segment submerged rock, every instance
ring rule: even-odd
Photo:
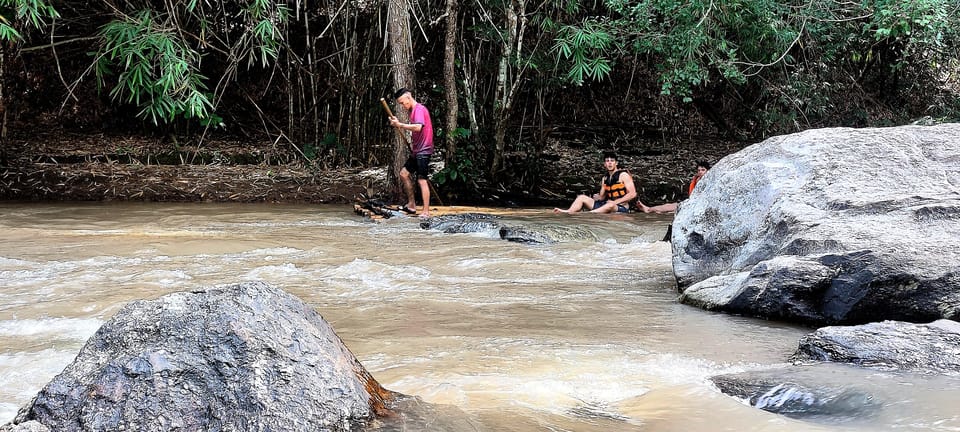
[[[879,129],[823,129],[772,138],[724,158],[699,182],[696,193],[681,205],[674,221],[672,240],[674,269],[683,302],[710,309],[818,324],[859,323],[889,319],[919,322],[944,318],[960,320],[960,265],[948,251],[960,250],[960,124],[948,124],[928,127],[914,126]]]
[[[844,419],[861,418],[872,415],[882,406],[871,394],[857,389],[820,383],[802,383],[785,376],[779,377],[772,373],[748,373],[716,376],[711,379],[723,393],[740,399],[752,406],[766,411],[800,419],[829,417],[835,419]]]
[[[917,324],[889,321],[844,327],[838,326],[821,328],[801,339],[798,350],[794,355],[794,361],[812,360],[847,363],[876,368],[908,370],[925,373],[960,373],[960,323],[948,320],[939,320],[929,324]]]
[[[232,286],[171,294],[151,301],[136,301],[127,305],[99,329],[78,354],[77,358],[57,376],[17,415],[14,424],[27,425],[35,421],[55,431],[266,430],[283,431],[306,430],[346,431],[390,411],[388,405],[400,395],[383,389],[352,354],[327,322],[311,307],[291,295],[263,283],[244,283]]]
[[[526,243],[549,244],[561,242],[584,241],[599,241],[598,235],[589,229],[579,226],[575,226],[529,222],[504,221],[500,216],[481,213],[464,213],[438,216],[427,219],[420,224],[421,228],[449,233],[467,233],[490,232],[496,233],[502,239],[515,242]]]
[[[515,225],[501,227],[499,233],[501,238],[510,241],[524,243],[532,243],[549,244],[561,242],[572,242],[585,241],[596,242],[600,240],[597,234],[590,230],[579,226],[575,226],[543,224]]]
[[[441,231],[445,233],[473,233],[491,231],[496,231],[501,227],[500,216],[481,213],[462,213],[460,214],[451,214],[432,217],[420,223],[421,228],[425,229]]]

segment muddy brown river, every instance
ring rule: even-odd
[[[707,378],[717,374],[784,369],[799,340],[810,328],[708,312],[678,304],[668,244],[660,241],[671,218],[665,215],[590,216],[554,215],[546,209],[525,210],[512,216],[516,221],[584,226],[601,240],[535,245],[504,242],[492,233],[448,234],[420,229],[415,219],[368,223],[344,206],[193,204],[0,204],[0,422],[5,422],[74,357],[87,339],[126,302],[179,291],[251,280],[265,281],[299,296],[321,313],[370,372],[387,388],[462,411],[467,431],[960,431],[960,377],[926,376],[834,366],[814,367],[809,372],[843,387],[866,391],[880,408],[861,414],[793,419],[754,408],[719,392]],[[432,430],[427,423],[406,430]]]

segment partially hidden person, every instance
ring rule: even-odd
[[[603,162],[607,174],[601,179],[600,192],[592,196],[578,195],[568,209],[555,208],[553,213],[577,213],[584,209],[594,213],[625,213],[629,211],[631,203],[637,196],[635,185],[632,176],[627,172],[618,168],[617,154],[611,152],[605,152]]]
[[[416,205],[412,175],[415,174],[422,195],[423,207],[420,213],[421,218],[430,218],[430,206],[429,167],[430,159],[434,151],[432,122],[428,109],[422,104],[417,102],[410,91],[405,88],[400,88],[395,92],[394,96],[398,104],[409,111],[409,123],[402,123],[394,116],[389,117],[390,125],[396,129],[411,131],[410,149],[411,153],[400,172],[400,176],[408,202],[399,208],[406,214],[416,214]]]
[[[711,167],[711,163],[704,161],[698,161],[696,164],[696,173],[689,184],[687,196],[692,196],[693,193],[697,184],[703,177]],[[658,205],[659,206],[648,207],[639,202],[638,205],[643,212],[648,213],[667,213],[676,212],[679,203],[669,203]]]

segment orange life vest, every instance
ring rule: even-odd
[[[622,197],[626,195],[627,191],[624,183],[619,180],[621,173],[626,172],[622,170],[618,170],[613,173],[603,178],[603,188],[605,192],[605,200],[614,200]]]
[[[694,189],[700,178],[701,177],[695,176],[692,180],[689,187],[688,192],[688,196],[691,196],[694,190]]]

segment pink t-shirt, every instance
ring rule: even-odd
[[[428,155],[434,153],[433,136],[433,130],[430,115],[427,109],[424,105],[417,103],[410,112],[410,124],[420,124],[423,126],[419,132],[413,132],[411,135],[411,150],[414,155]]]

